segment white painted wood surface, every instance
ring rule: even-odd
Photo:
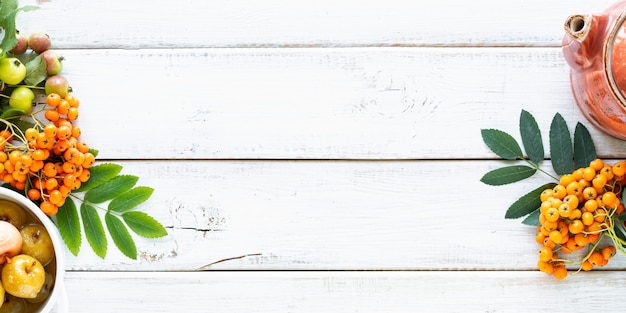
[[[500,128],[519,138],[516,125],[522,108],[535,115],[546,140],[550,121],[556,112],[562,113],[571,128],[583,119],[571,96],[567,67],[559,47],[568,14],[600,12],[614,1],[559,0],[497,1],[317,1],[313,3],[286,1],[117,1],[39,0],[20,3],[40,5],[40,10],[20,14],[17,24],[23,33],[44,29],[53,39],[53,46],[66,58],[64,71],[81,102],[80,124],[85,140],[100,151],[101,162],[112,161],[124,165],[124,172],[141,176],[140,183],[157,189],[143,208],[166,225],[170,234],[161,240],[138,240],[139,260],[129,260],[113,249],[103,261],[84,246],[77,258],[67,252],[67,286],[71,312],[539,312],[555,299],[574,304],[568,311],[609,310],[607,298],[617,299],[625,281],[626,257],[620,255],[603,270],[576,275],[561,283],[535,270],[537,248],[533,229],[503,218],[506,208],[521,195],[549,179],[542,175],[511,186],[491,187],[478,182],[485,172],[511,163],[500,160],[482,143],[480,128]],[[605,136],[587,123],[600,155],[610,161],[626,157],[625,142]],[[581,290],[592,290],[603,297],[575,296]]]

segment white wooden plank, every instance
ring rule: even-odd
[[[525,193],[549,181],[545,176],[538,175],[530,180],[507,186],[495,187],[484,185],[478,181],[489,170],[510,164],[502,161],[446,161],[330,162],[178,161],[142,162],[124,163],[125,171],[142,177],[139,183],[155,187],[155,193],[143,209],[167,225],[170,235],[162,240],[138,240],[139,259],[134,261],[122,256],[112,245],[106,260],[101,260],[85,245],[78,258],[68,254],[67,268],[71,270],[194,270],[209,264],[206,270],[375,270],[379,269],[440,270],[534,270],[536,265],[539,246],[535,242],[536,229],[521,224],[519,220],[504,220],[507,207]],[[607,268],[626,268],[626,256],[618,255]]]
[[[543,0],[509,1],[482,0],[469,2],[456,0],[418,1],[390,0],[383,1],[329,0],[317,1],[313,4],[281,0],[263,1],[246,0],[234,1],[201,1],[191,0],[177,1],[175,5],[170,1],[122,1],[91,2],[71,0],[39,1],[29,0],[20,3],[40,5],[41,10],[20,15],[18,26],[25,32],[44,30],[54,38],[54,46],[66,48],[94,48],[111,47],[120,48],[181,47],[226,47],[361,46],[484,45],[509,46],[544,45],[559,46],[563,35],[563,23],[570,14],[600,12],[614,2],[609,0],[596,1],[570,0],[547,1]]]
[[[539,272],[428,272],[214,272],[206,273],[184,272],[173,273],[151,272],[131,273],[89,272],[68,272],[66,280],[70,312],[200,312],[424,312],[544,312],[547,308],[566,307],[568,312],[614,311],[618,305],[614,300],[619,299],[626,285],[623,272],[589,272],[559,282]],[[593,290],[593,295],[581,296],[582,290]]]
[[[65,72],[81,102],[80,124],[87,142],[100,149],[102,158],[137,158],[350,159],[495,158],[483,143],[480,134],[481,128],[500,128],[518,137],[519,114],[523,108],[535,115],[547,144],[549,126],[554,113],[561,112],[572,129],[578,121],[586,122],[575,104],[571,93],[567,66],[559,48],[446,48],[310,49],[193,49],[123,51],[115,50],[66,50],[62,52],[67,58]],[[604,136],[587,123],[602,155],[608,157],[625,157],[626,149],[622,142]],[[133,144],[120,144],[122,138]]]

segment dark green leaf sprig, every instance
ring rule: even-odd
[[[108,242],[104,226],[105,225],[115,245],[123,254],[132,259],[137,259],[137,249],[133,238],[129,230],[142,237],[149,238],[157,238],[167,235],[165,228],[156,220],[145,212],[135,210],[138,206],[148,200],[154,192],[152,188],[144,186],[135,186],[138,180],[138,176],[121,174],[122,166],[111,163],[103,163],[90,168],[91,178],[73,193],[56,214],[56,222],[60,233],[68,248],[74,255],[78,255],[82,242],[82,229],[91,248],[99,257],[104,258],[107,252]],[[104,214],[104,225],[103,224],[100,212]]]
[[[556,176],[540,167],[544,157],[544,146],[540,129],[534,117],[528,111],[522,110],[519,121],[519,129],[522,142],[522,147],[513,136],[501,130],[493,129],[482,129],[481,133],[484,142],[494,153],[505,160],[514,161],[525,161],[527,165],[516,164],[499,168],[486,173],[480,180],[487,185],[497,186],[514,183],[529,178],[538,172],[542,172],[553,180],[535,189],[524,195],[512,204],[506,211],[505,218],[512,219],[527,217],[521,222],[527,225],[538,226],[539,208],[541,204],[540,195],[543,190],[554,187],[559,180]],[[586,127],[579,122],[576,124],[573,139],[566,122],[560,114],[556,113],[551,122],[549,134],[549,145],[553,172],[558,176],[573,172],[577,168],[585,167],[597,157],[593,141]]]

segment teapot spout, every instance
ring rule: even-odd
[[[568,17],[564,25],[565,31],[568,36],[580,43],[580,42],[584,41],[589,31],[591,24],[592,19],[590,15],[586,15],[576,14],[577,15],[572,15]]]
[[[592,65],[596,62],[601,62],[602,49],[604,36],[607,24],[607,17],[604,15],[598,15],[592,14],[588,15],[576,14],[568,17],[564,25],[565,33],[562,42],[562,51],[566,61],[573,70],[580,70],[586,68]]]

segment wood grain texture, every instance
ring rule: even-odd
[[[143,162],[123,162],[125,172],[141,176],[140,184],[148,183],[156,189],[152,199],[141,208],[168,226],[169,237],[158,240],[138,240],[139,259],[134,261],[122,256],[112,245],[107,259],[101,260],[85,245],[78,258],[68,255],[67,268],[71,270],[102,271],[170,270],[187,271],[202,268],[209,270],[527,270],[535,269],[539,246],[535,242],[536,228],[520,224],[520,220],[504,220],[507,207],[525,193],[551,180],[539,174],[529,180],[512,185],[496,187],[484,185],[478,180],[489,170],[512,163],[501,161],[411,161],[179,161]],[[622,269],[626,267],[625,259],[617,256],[607,268]]]
[[[401,0],[373,1],[348,0],[339,2],[331,0],[316,1],[314,5],[281,0],[261,1],[248,0],[230,1],[199,1],[193,0],[175,1],[122,1],[90,2],[66,0],[42,1],[22,1],[40,6],[41,10],[19,15],[19,28],[26,32],[44,30],[54,37],[54,48],[121,48],[126,49],[200,47],[313,47],[430,46],[559,46],[563,36],[563,24],[570,14],[602,12],[612,1],[608,0],[597,1],[571,0],[548,1],[542,0],[510,1],[481,0],[469,2],[451,0],[405,1]]]
[[[101,151],[100,157],[107,159],[459,159],[495,158],[480,138],[480,128],[496,128],[504,130],[519,138],[518,121],[523,108],[537,117],[546,145],[550,122],[556,112],[562,113],[572,130],[578,121],[585,122],[571,95],[567,66],[559,48],[388,48],[308,49],[217,49],[97,50],[65,50],[61,53],[67,58],[64,70],[82,104],[79,122],[86,140]],[[626,157],[626,145],[602,134],[587,123],[603,157]],[[120,137],[133,144],[120,144]]]
[[[546,148],[550,122],[555,113],[562,113],[571,129],[583,118],[572,99],[567,68],[560,49],[564,21],[570,14],[602,12],[613,0],[439,1],[316,1],[314,5],[279,0],[199,1],[125,1],[27,0],[19,3],[39,5],[39,10],[18,15],[18,28],[25,33],[43,30],[51,36],[54,48],[65,57],[64,72],[82,103],[78,124],[83,130],[83,139],[100,152],[100,162],[111,161],[124,165],[124,173],[140,176],[139,184],[156,188],[153,197],[141,208],[167,226],[169,236],[155,240],[137,239],[139,259],[130,261],[110,244],[108,257],[100,259],[84,244],[77,258],[65,250],[70,312],[541,312],[555,302],[571,312],[610,311],[609,302],[620,297],[626,260],[621,254],[602,270],[578,274],[560,283],[536,270],[535,229],[503,217],[511,202],[550,179],[540,175],[513,185],[494,187],[484,185],[478,180],[489,170],[517,163],[499,160],[481,140],[480,128],[498,128],[518,137],[518,120],[522,108],[532,113],[541,127]],[[626,158],[626,145],[588,126],[601,158]],[[593,290],[602,297],[581,296],[581,290]]]
[[[172,312],[176,311],[195,312],[217,311],[223,312],[440,312],[543,312],[557,299],[568,312],[610,311],[619,310],[616,303],[606,300],[618,298],[625,285],[622,272],[603,272],[583,273],[563,281],[556,281],[539,272],[448,272],[215,272],[205,273],[147,272],[141,273],[69,272],[66,281],[68,293],[82,295],[73,299],[69,306],[71,312],[156,312]],[[592,287],[603,296],[582,298],[578,292]]]

